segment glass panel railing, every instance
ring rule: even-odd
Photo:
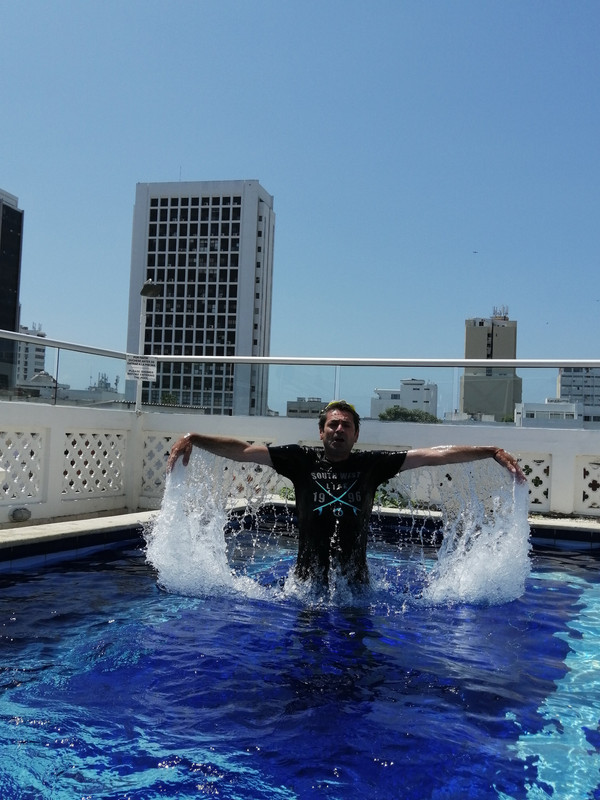
[[[56,373],[59,385],[58,398],[57,402],[89,406],[123,404],[126,400],[125,362],[121,359],[62,349],[58,351]]]
[[[169,369],[163,370],[159,356],[156,380],[144,381],[138,397],[137,382],[128,378],[126,354],[3,331],[0,341],[0,400],[147,410],[155,412],[192,408],[198,413],[237,415],[259,414],[298,417],[316,417],[320,409],[332,399],[344,399],[354,404],[362,418],[379,419],[382,412],[389,419],[439,420],[448,423],[514,423],[525,426],[600,427],[600,361],[508,361],[424,360],[297,358],[169,359]],[[562,395],[557,384],[562,367]]]
[[[457,367],[310,366],[275,365],[269,368],[269,410],[283,416],[312,416],[316,407],[321,407],[332,399],[344,399],[354,404],[361,417],[379,419],[379,414],[397,406],[412,411],[420,411],[447,422],[490,422],[493,416],[496,422],[513,420],[515,403],[545,403],[547,398],[556,398],[558,369],[534,368],[494,370],[488,375],[485,369],[467,370]],[[427,416],[412,414],[417,421],[427,421]]]
[[[340,367],[334,366],[283,365],[278,364],[269,367],[268,380],[268,407],[270,412],[282,416],[307,416],[314,415],[328,402],[332,399],[340,397],[339,380]]]
[[[46,344],[42,338],[34,341],[30,338],[21,340],[0,339],[0,400],[13,400],[23,402],[93,406],[121,404],[126,401],[125,360],[121,354],[108,355],[92,350],[66,348]]]

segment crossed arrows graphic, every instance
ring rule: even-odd
[[[314,482],[329,496],[333,499],[314,509],[315,512],[322,513],[323,509],[335,503],[339,503],[352,509],[353,513],[356,515],[358,511],[357,507],[342,499],[353,488],[357,481],[355,480],[349,487],[338,496],[317,481]],[[340,507],[333,509],[333,514],[338,517],[343,515],[343,509]]]

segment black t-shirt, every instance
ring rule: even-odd
[[[406,451],[359,451],[351,454],[347,460],[340,462],[328,462],[323,450],[294,445],[268,447],[275,470],[292,481],[295,491],[299,533],[298,557],[296,571],[300,578],[316,577],[326,581],[330,566],[338,566],[350,581],[367,582],[366,545],[370,517],[377,487],[400,471],[406,456]]]

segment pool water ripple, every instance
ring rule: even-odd
[[[3,798],[106,798],[201,797],[277,797],[524,798],[549,796],[560,770],[569,774],[573,758],[559,747],[574,714],[568,708],[578,708],[580,763],[591,793],[598,781],[593,742],[598,726],[598,696],[590,697],[590,682],[599,652],[584,652],[579,688],[572,680],[567,702],[557,703],[557,689],[574,668],[567,662],[575,644],[586,642],[595,629],[596,616],[581,613],[591,605],[582,595],[596,591],[598,584],[555,572],[533,572],[523,597],[504,605],[432,607],[418,603],[348,608],[306,607],[280,597],[272,601],[219,597],[188,598],[161,592],[142,556],[128,553],[83,571],[75,562],[37,576],[44,589],[44,605],[22,591],[17,580],[2,590],[3,623],[15,648],[3,647],[3,674],[28,677],[4,684],[0,725],[2,756],[0,787]],[[550,726],[558,744],[540,757]],[[84,581],[88,614],[79,614]],[[125,591],[121,564],[126,563],[130,585]],[[12,617],[17,597],[22,608]]]
[[[452,570],[465,570],[458,543],[433,594],[426,589],[440,559],[421,545],[373,543],[370,565],[374,586],[363,593],[324,594],[305,590],[289,578],[294,542],[269,534],[240,535],[229,551],[220,528],[207,532],[218,568],[205,563],[199,576],[188,553],[181,590],[165,591],[165,581],[177,580],[177,559],[185,556],[182,541],[169,542],[166,574],[138,550],[111,551],[25,573],[1,576],[0,615],[3,642],[0,675],[0,796],[5,800],[71,800],[75,798],[150,800],[157,798],[357,798],[410,800],[580,798],[599,797],[600,687],[595,678],[600,660],[600,595],[595,554],[537,553],[502,599],[500,580],[464,581],[466,596],[452,586]],[[470,546],[467,572],[483,568],[489,550],[477,551]],[[204,552],[201,538],[191,542],[194,554]],[[192,541],[189,507],[184,540]],[[508,559],[497,574],[506,574]]]

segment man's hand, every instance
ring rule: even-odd
[[[526,477],[520,467],[516,458],[503,449],[497,449],[494,455],[494,460],[502,466],[509,470],[515,477],[518,482],[522,483],[526,482]]]
[[[171,449],[167,465],[167,472],[171,472],[175,464],[179,457],[182,457],[182,462],[184,466],[187,466],[193,449],[192,438],[191,434],[187,434],[178,440],[177,440]]]

